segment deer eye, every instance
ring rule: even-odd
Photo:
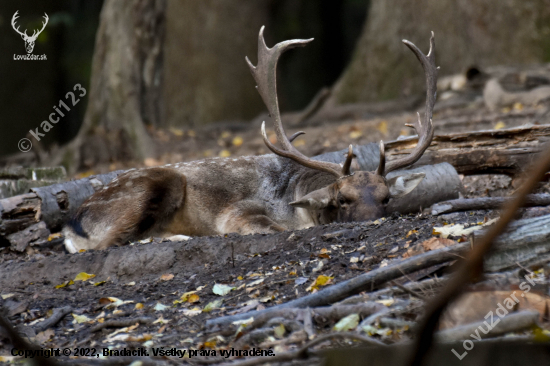
[[[382,202],[383,204],[387,204],[389,202],[390,198],[389,196],[385,198]]]
[[[346,203],[346,199],[345,201],[344,197],[340,196],[339,199],[339,201],[340,205],[344,205]]]

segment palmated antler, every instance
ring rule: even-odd
[[[282,53],[289,49],[304,46],[314,39],[301,40],[299,39],[285,41],[277,44],[271,48],[267,47],[263,36],[264,28],[262,25],[258,39],[258,63],[255,67],[246,56],[246,60],[250,68],[252,74],[257,84],[258,91],[267,107],[270,114],[274,121],[274,125],[277,139],[283,148],[278,148],[271,143],[267,137],[265,130],[265,121],[261,129],[263,138],[266,145],[272,152],[278,155],[289,158],[298,163],[304,166],[332,174],[338,178],[349,174],[349,166],[346,170],[346,163],[343,169],[339,164],[312,160],[301,153],[292,145],[285,132],[282,123],[278,104],[276,82],[276,69],[278,60]],[[351,159],[349,153],[347,159]],[[347,169],[348,174],[344,174]]]
[[[406,126],[414,128],[418,135],[418,142],[416,147],[410,154],[405,157],[394,160],[384,165],[385,160],[383,144],[381,141],[380,156],[380,165],[377,171],[378,174],[385,175],[391,172],[412,164],[418,161],[430,144],[432,140],[434,132],[432,121],[432,115],[435,102],[436,101],[438,68],[435,64],[435,51],[434,32],[430,39],[430,48],[428,54],[424,55],[415,45],[407,40],[402,41],[416,56],[420,62],[424,70],[426,79],[427,89],[426,105],[425,110],[424,121],[422,121],[418,112],[418,120],[413,124],[406,124]]]

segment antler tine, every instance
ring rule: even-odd
[[[270,48],[266,46],[263,34],[265,28],[263,25],[259,32],[258,41],[258,63],[255,67],[246,56],[246,61],[257,84],[257,88],[273,120],[277,139],[282,146],[282,150],[278,148],[269,141],[265,132],[265,121],[262,125],[262,136],[267,147],[275,154],[289,158],[304,166],[330,173],[337,177],[342,177],[340,164],[312,160],[301,153],[292,145],[285,132],[282,123],[278,104],[276,82],[276,69],[278,60],[282,53],[289,49],[304,46],[314,39],[298,39],[281,42]]]
[[[19,18],[18,11],[18,9],[14,14],[12,18],[11,24],[13,29],[18,33],[18,34],[27,36],[26,31],[24,32],[19,31],[19,27],[18,25],[16,29],[16,25],[15,23],[17,18]]]
[[[427,92],[424,121],[422,121],[418,112],[418,120],[413,124],[406,124],[406,126],[414,128],[418,135],[418,142],[416,147],[408,156],[389,162],[385,168],[385,174],[412,164],[419,160],[432,141],[434,132],[432,120],[433,109],[435,104],[437,91],[437,82],[438,68],[435,64],[435,47],[434,34],[433,31],[430,40],[430,50],[426,56],[414,44],[404,39],[403,43],[414,53],[421,64],[424,70],[427,88]]]
[[[288,138],[289,142],[291,142],[291,143],[299,136],[305,134],[305,132],[303,131],[299,131],[295,133]]]
[[[385,146],[383,141],[380,141],[379,146],[379,165],[376,172],[377,175],[384,176],[385,174]]]
[[[266,121],[262,122],[261,131],[264,142],[269,149],[274,153],[280,156],[286,157],[291,159],[304,166],[329,173],[337,177],[338,178],[342,176],[340,172],[340,165],[338,164],[319,161],[312,160],[300,153],[296,151],[288,151],[280,149],[272,144],[269,140],[266,133],[265,128],[265,122]]]
[[[45,19],[45,22],[43,22],[43,26],[39,33],[41,33],[43,31],[49,20],[49,18],[47,14],[45,13],[46,14],[42,17]]]
[[[33,37],[37,37],[45,28],[46,24],[47,25],[49,18],[45,12],[45,15],[42,17],[45,18],[45,22],[42,22],[43,25],[41,30],[37,32],[38,31],[34,30],[33,35],[31,38]],[[36,36],[35,34],[36,32]]]
[[[348,151],[347,156],[342,168],[342,175],[346,176],[351,174],[351,166],[353,158],[355,157],[353,153],[353,146],[350,144],[348,148]]]
[[[257,84],[257,89],[269,111],[270,115],[274,120],[277,137],[285,150],[291,150],[291,144],[287,141],[281,121],[278,103],[276,83],[276,69],[278,60],[282,53],[292,48],[303,47],[314,39],[301,40],[303,39],[298,39],[281,42],[269,49],[266,45],[263,34],[265,26],[262,26],[259,33],[258,42],[258,63],[255,67],[246,56],[246,61]]]

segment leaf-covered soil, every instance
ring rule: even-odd
[[[433,237],[433,226],[444,226],[446,217],[419,215],[395,216],[372,222],[324,225],[305,230],[268,235],[260,235],[193,238],[185,242],[171,242],[158,239],[153,242],[70,255],[57,246],[25,257],[6,260],[9,255],[5,255],[0,266],[1,295],[10,295],[3,305],[12,312],[11,319],[17,325],[36,325],[38,320],[48,317],[53,309],[71,306],[72,312],[50,330],[30,337],[45,347],[62,348],[91,347],[96,349],[147,346],[151,347],[202,348],[224,349],[235,344],[243,334],[209,333],[202,329],[206,320],[224,315],[273,306],[311,293],[311,287],[320,276],[331,278],[325,286],[341,282],[399,259],[413,246]],[[486,212],[470,212],[452,215],[453,223],[467,223],[474,226],[487,221],[492,215]],[[136,325],[142,318],[150,322],[135,327],[132,321],[126,325],[91,332],[97,325],[113,319],[122,320],[134,319]],[[444,269],[437,267],[402,279],[408,281],[441,274]],[[284,334],[269,341],[274,345],[281,344],[277,351],[292,349],[296,345],[284,343]],[[215,284],[229,285],[233,290],[223,296],[213,294]],[[319,333],[327,332],[335,323],[330,321],[314,330]],[[80,272],[96,275],[90,279],[74,281]],[[139,255],[140,261],[133,260],[134,268],[127,268],[124,261]],[[2,343],[2,354],[11,348],[8,343]],[[216,303],[212,311],[204,310]]]

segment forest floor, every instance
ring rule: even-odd
[[[24,254],[0,250],[0,302],[10,319],[27,338],[40,347],[67,350],[58,360],[86,364],[129,364],[132,360],[144,364],[211,364],[242,360],[237,356],[225,357],[221,350],[271,349],[275,355],[296,350],[310,340],[330,332],[349,331],[389,344],[412,339],[412,325],[420,319],[426,303],[440,285],[437,279],[446,275],[452,262],[431,266],[382,285],[377,285],[349,294],[349,298],[359,295],[372,307],[372,311],[397,320],[393,323],[378,319],[360,329],[357,324],[370,315],[367,310],[354,313],[308,317],[289,309],[296,317],[275,316],[261,324],[239,323],[219,327],[205,325],[208,320],[277,306],[417,255],[468,240],[467,234],[444,240],[436,228],[460,223],[465,228],[481,227],[499,215],[497,211],[472,211],[438,216],[422,213],[401,216],[397,214],[371,222],[323,225],[304,230],[267,235],[199,237],[178,243],[156,238],[126,246],[68,255],[57,239],[48,247],[30,249]],[[150,130],[159,146],[159,158],[139,162],[114,164],[79,173],[79,177],[134,166],[152,166],[217,156],[225,157],[268,153],[261,138],[259,124],[247,125],[224,123],[197,130]],[[293,144],[308,156],[346,148],[350,142],[354,144],[392,140],[409,133],[404,125],[417,116],[413,110],[335,122],[306,123],[288,129],[288,134],[303,129],[307,134],[297,139]],[[488,110],[478,98],[468,103],[440,108],[434,114],[435,134],[508,128],[529,124],[548,124],[548,106],[516,106],[495,112]],[[514,191],[510,177],[496,175],[463,176],[464,197],[506,196]],[[147,349],[150,357],[105,357],[104,350],[141,349]],[[21,358],[10,356],[12,347],[5,335],[0,332],[0,361],[20,362]],[[152,354],[161,347],[187,351],[186,356]],[[402,290],[403,285],[427,280],[432,285],[413,291]],[[62,312],[60,322],[45,329],[40,324]],[[356,344],[352,339],[337,342],[341,347]],[[318,359],[312,358],[294,364],[318,363]],[[548,184],[541,184],[538,192],[549,192]],[[345,307],[358,301],[344,301],[335,306]]]

